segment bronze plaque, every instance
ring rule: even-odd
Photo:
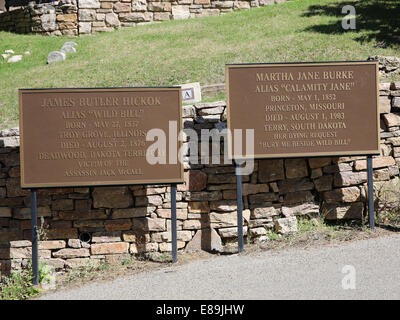
[[[171,88],[121,88],[69,89],[23,89],[19,90],[21,149],[21,186],[25,188],[46,187],[115,185],[162,183],[178,183],[183,181],[183,164],[179,161],[169,161],[170,150],[174,153],[182,144],[177,142],[176,133],[181,130],[181,108],[182,96],[180,87]],[[166,150],[160,153],[166,156],[166,164],[150,164],[146,158],[146,152],[149,146],[157,142],[157,138],[153,141],[146,141],[146,135],[149,130],[158,128],[164,131],[167,143]],[[175,132],[169,132],[170,121],[175,121],[176,127]]]
[[[243,129],[243,141],[245,140],[245,129],[254,129],[254,155],[242,155],[233,149],[228,152],[233,159],[256,158],[269,158],[356,155],[371,155],[380,153],[379,137],[378,82],[378,63],[373,60],[363,62],[347,62],[309,63],[229,65],[226,67],[228,129]],[[244,142],[241,150],[246,150]]]

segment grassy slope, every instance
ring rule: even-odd
[[[366,59],[370,55],[398,55],[399,46],[395,44],[383,49],[377,39],[369,37],[367,41],[359,41],[360,36],[369,36],[375,30],[359,30],[355,32],[345,32],[336,30],[340,23],[340,7],[350,1],[336,0],[296,0],[284,4],[228,14],[223,17],[211,17],[181,21],[173,21],[136,27],[103,34],[82,37],[73,39],[78,43],[78,53],[69,55],[66,61],[60,64],[46,65],[46,58],[48,53],[61,47],[69,38],[22,35],[0,32],[0,52],[11,48],[18,54],[28,50],[32,55],[24,57],[23,62],[15,64],[0,63],[0,128],[9,127],[16,124],[18,116],[17,88],[124,86],[150,86],[173,85],[181,83],[198,81],[203,84],[224,82],[224,65],[228,63],[251,62],[309,61]],[[334,12],[339,14],[318,14],[318,10],[310,10],[314,5],[326,5],[334,7]],[[327,30],[315,28],[327,26]],[[334,25],[333,32],[328,30]]]

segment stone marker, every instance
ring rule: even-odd
[[[200,83],[196,82],[197,83],[192,83],[184,84],[180,85],[182,89],[182,101],[185,103],[196,103],[201,102],[202,97],[201,94],[201,90]]]
[[[75,47],[70,45],[66,45],[64,44],[60,50],[61,52],[68,53],[76,53],[76,51]]]
[[[14,63],[18,62],[22,60],[22,55],[16,55],[12,56],[11,58],[9,58],[7,62],[10,63]]]
[[[47,58],[47,63],[50,64],[54,63],[59,62],[65,61],[66,58],[66,54],[64,52],[58,51],[52,51],[54,52],[50,52]]]

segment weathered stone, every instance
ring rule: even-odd
[[[281,194],[285,194],[291,192],[303,191],[312,190],[314,189],[314,183],[307,178],[302,178],[304,179],[289,179],[283,180],[278,182],[278,187],[280,195]]]
[[[148,12],[133,12],[129,13],[120,13],[119,15],[120,21],[127,22],[146,22],[151,21],[152,17],[152,14]]]
[[[189,202],[188,208],[189,212],[194,213],[207,213],[211,210],[207,201],[203,201],[201,202]]]
[[[256,184],[244,183],[242,186],[242,190],[243,196],[246,196],[252,194],[264,193],[268,193],[269,192],[269,188],[268,184]]]
[[[310,158],[309,160],[308,158],[309,165],[311,169],[314,169],[323,167],[327,166],[331,164],[331,158]]]
[[[281,234],[290,234],[295,233],[298,231],[297,224],[297,219],[295,216],[291,216],[293,217],[282,218],[275,220],[275,231]]]
[[[105,16],[105,21],[107,26],[113,27],[116,28],[120,27],[120,22],[118,17],[119,16],[113,13],[107,13]]]
[[[78,0],[78,5],[79,9],[96,9],[100,8],[100,1],[96,0]]]
[[[346,203],[355,202],[360,199],[360,189],[357,187],[346,187],[348,188],[335,189],[331,191],[324,192],[323,196],[326,203],[338,203],[342,202]]]
[[[318,192],[327,191],[331,190],[332,188],[333,180],[333,176],[331,175],[326,175],[314,180],[315,187]]]
[[[141,243],[143,244],[131,243],[130,245],[129,252],[132,254],[134,254],[146,252],[153,252],[158,251],[159,247],[158,243],[157,243],[151,242],[153,243]]]
[[[300,178],[308,176],[308,172],[306,160],[304,159],[286,159],[285,162],[286,173],[286,177],[290,179],[295,178]]]
[[[175,5],[172,8],[172,15],[174,20],[178,20],[191,18],[190,17],[190,13],[189,6]]]
[[[200,192],[186,192],[185,197],[186,200],[191,201],[216,201],[221,199],[223,197],[222,196],[221,192],[217,191],[208,192],[204,191]]]
[[[68,247],[77,249],[82,248],[82,244],[80,239],[68,239]]]
[[[137,206],[145,206],[152,205],[157,206],[162,205],[163,201],[161,196],[159,195],[151,195],[147,196],[141,197],[136,197],[135,200]]]
[[[72,199],[57,199],[59,200],[54,200],[52,203],[52,210],[56,211],[73,210],[74,208],[74,203]]]
[[[82,34],[87,34],[91,33],[92,29],[92,25],[91,22],[79,22],[79,33]]]
[[[22,61],[22,55],[15,55],[11,57],[6,61],[9,63],[15,63],[21,61]]]
[[[379,112],[382,114],[389,114],[391,111],[391,98],[387,96],[380,96],[379,99]]]
[[[58,258],[67,259],[83,257],[89,257],[90,255],[89,250],[85,248],[76,249],[66,248],[67,249],[62,249],[52,253],[53,257]]]
[[[165,231],[166,229],[166,220],[161,218],[151,218],[145,217],[147,218],[138,218],[133,220],[133,224],[132,229],[138,231],[138,232],[157,231]]]
[[[395,165],[395,161],[391,156],[387,156],[385,157],[381,157],[373,158],[373,161],[372,161],[374,169],[386,167]],[[356,160],[355,163],[354,167],[356,171],[366,170],[367,168],[367,161],[365,160]]]
[[[222,228],[218,229],[218,232],[222,239],[223,238],[233,238],[238,237],[238,228],[236,227],[232,227],[234,228]],[[246,236],[248,232],[248,228],[249,227],[245,226],[243,228],[243,235]]]
[[[0,218],[7,218],[11,217],[11,208],[7,207],[0,207]]]
[[[260,160],[259,162],[258,177],[259,182],[270,182],[284,179],[284,173],[283,160]]]
[[[200,220],[187,220],[183,221],[183,229],[188,230],[194,230],[201,229],[206,226],[209,226],[209,223],[202,223],[202,221]]]
[[[157,209],[156,214],[161,218],[166,218],[170,219],[171,217],[171,210],[169,209]],[[187,209],[177,209],[176,211],[176,215],[178,220],[186,220],[187,218],[188,213]]]
[[[389,170],[388,168],[383,168],[385,169],[375,170],[373,172],[373,180],[376,181],[383,181],[388,180],[390,179],[390,175]]]
[[[93,197],[93,206],[96,208],[127,208],[133,204],[133,198],[127,187],[104,187],[100,188],[95,188],[92,195]]]
[[[112,243],[96,243],[91,245],[91,254],[95,255],[104,254],[112,254],[127,253],[129,248],[129,243],[123,242],[114,242]]]
[[[215,201],[210,203],[210,209],[213,210],[226,212],[235,211],[237,208],[237,201],[223,200],[221,201]]]
[[[171,11],[172,7],[170,2],[152,2],[154,1],[150,2],[149,3],[147,7],[149,11],[161,12],[164,11]]]
[[[31,241],[25,240],[17,240],[15,241],[10,241],[10,246],[11,248],[15,248],[30,247],[32,245]]]
[[[178,187],[179,192],[180,191],[200,191],[205,189],[207,184],[207,174],[199,170],[189,170],[191,171],[186,171],[184,174],[185,184]]]
[[[287,204],[293,204],[303,202],[312,202],[314,201],[314,197],[310,191],[299,191],[297,192],[287,193],[284,198],[284,203]]]
[[[350,205],[346,205],[328,204],[324,203],[322,207],[322,214],[326,217],[324,218],[328,220],[351,219],[361,219],[363,214],[364,206],[363,202],[357,202]]]
[[[319,214],[319,204],[312,202],[311,203],[307,203],[291,206],[282,206],[281,210],[283,215],[286,217],[301,215],[316,216]]]
[[[190,252],[197,252],[202,250],[209,251],[223,252],[223,247],[221,238],[215,230],[211,228],[212,229],[206,229],[198,230],[193,238],[186,247],[185,251]]]
[[[118,231],[118,230],[122,231],[126,230],[130,230],[132,226],[132,222],[131,219],[119,219],[117,220],[109,220],[104,223],[106,232],[107,231]]]
[[[253,219],[268,218],[279,215],[279,211],[273,207],[272,206],[270,207],[258,207],[251,210],[251,218]]]
[[[367,173],[365,172],[339,172],[334,174],[334,186],[337,187],[356,185],[357,185],[367,181]]]
[[[400,114],[394,113],[387,113],[389,114],[384,114],[383,117],[384,120],[386,125],[389,127],[398,126],[400,126]]]
[[[132,0],[131,4],[131,8],[133,12],[138,11],[139,13],[139,11],[143,12],[147,10],[147,1],[145,0]]]
[[[66,242],[63,240],[54,240],[50,241],[39,241],[39,249],[48,250],[61,249],[66,247]]]
[[[209,218],[210,224],[212,228],[216,228],[227,227],[237,226],[237,213],[238,212],[234,211],[233,212],[225,213],[221,213],[211,212]],[[243,218],[246,222],[250,220],[250,210],[243,210]]]
[[[23,220],[27,219],[31,219],[31,208],[17,208],[14,213],[13,216],[15,219],[21,219]],[[46,206],[47,207],[38,207],[37,209],[37,213],[38,217],[49,217],[51,216],[51,212],[50,208]]]
[[[52,64],[53,63],[65,61],[66,57],[66,54],[64,52],[60,51],[53,51],[48,54],[47,61],[48,64]]]
[[[144,217],[150,214],[155,211],[155,207],[137,207],[135,208],[130,208],[113,210],[112,217],[112,219],[118,219],[131,218]]]

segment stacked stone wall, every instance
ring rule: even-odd
[[[80,34],[87,34],[110,31],[124,27],[131,27],[137,24],[202,17],[222,14],[236,10],[253,8],[285,2],[287,0],[255,0],[237,1],[225,0],[221,1],[209,0],[179,0],[175,1],[165,0],[63,0],[53,4],[36,4],[32,1],[27,7],[0,13],[0,30],[22,33],[36,33],[44,35],[67,35],[72,36]]]
[[[41,260],[61,270],[91,263],[98,263],[151,252],[171,252],[170,186],[165,185],[38,189],[38,211],[41,240],[39,250]],[[243,176],[244,232],[248,242],[265,236],[269,229],[274,229],[278,219],[293,219],[301,214],[310,217],[321,215],[329,220],[346,219],[360,219],[366,215],[367,174],[365,157],[337,157],[327,158],[257,160],[253,174]],[[179,185],[177,194],[178,248],[182,250],[203,248],[222,252],[223,245],[237,238],[236,186],[235,167],[231,164],[192,164],[185,162],[185,183]],[[20,162],[18,129],[0,131],[0,263],[2,272],[20,268],[27,264],[31,256],[31,216],[29,191],[20,189]],[[373,158],[375,191],[386,187],[399,188],[400,146],[400,82],[380,84],[381,155]],[[222,101],[183,106],[183,122],[185,128],[192,128],[199,132],[203,129],[222,129],[226,127],[226,104]]]

